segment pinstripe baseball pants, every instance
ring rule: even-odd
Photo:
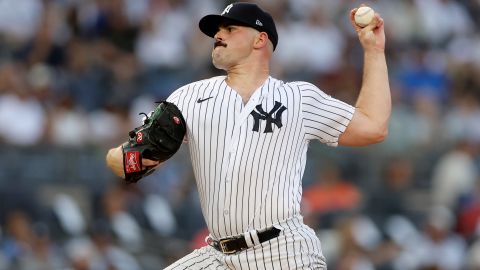
[[[316,269],[327,270],[325,259],[322,254],[320,242],[312,229],[302,223],[300,219],[295,218],[274,226],[282,230],[278,237],[238,253],[230,255],[225,255],[208,245],[194,251],[166,268],[168,270],[191,269]]]

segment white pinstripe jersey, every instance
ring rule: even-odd
[[[270,77],[253,94],[246,105],[240,95],[226,84],[224,75],[188,84],[176,90],[168,99],[179,107],[187,122],[187,138],[205,221],[212,236],[217,239],[243,233],[252,228],[259,229],[274,225],[284,220],[300,215],[300,204],[302,193],[301,181],[305,166],[309,141],[315,139],[332,146],[337,146],[339,136],[346,128],[354,113],[354,107],[329,96],[312,84],[305,82],[293,82],[287,83]]]

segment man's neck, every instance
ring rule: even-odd
[[[237,70],[233,69],[228,71],[226,81],[229,86],[233,89],[241,96],[245,105],[247,103],[251,96],[260,86],[264,84],[269,75],[269,71],[268,68],[261,68],[263,69]]]

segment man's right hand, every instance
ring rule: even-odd
[[[111,169],[114,174],[118,176],[118,177],[125,178],[124,172],[124,168],[123,155],[122,146],[120,145],[119,147],[113,148],[109,150],[106,156],[106,160],[107,166]],[[161,163],[159,161],[155,161],[147,159],[142,159],[142,169],[145,169],[147,167],[157,166]]]
[[[125,176],[124,173],[123,154],[122,150],[122,146],[120,145],[119,147],[113,148],[109,150],[106,156],[106,160],[107,166],[111,169],[114,174],[122,178],[126,177]]]
[[[385,49],[385,42],[384,21],[382,17],[376,12],[373,19],[367,26],[363,27],[358,26],[355,22],[355,14],[358,9],[356,8],[350,11],[350,19],[351,23],[358,35],[361,44],[365,52],[373,51],[383,53]]]

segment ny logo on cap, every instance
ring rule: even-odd
[[[227,14],[225,13],[229,13],[230,10],[233,6],[233,4],[231,4],[227,6],[221,14],[222,15]]]

